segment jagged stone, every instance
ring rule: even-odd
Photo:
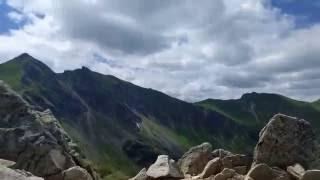
[[[215,149],[212,153],[213,157],[220,157],[221,159],[227,156],[231,156],[234,154],[226,150],[222,149]]]
[[[272,168],[270,167],[266,164],[256,164],[250,169],[246,176],[246,179],[250,179],[251,178],[255,180],[290,180],[290,177],[288,173],[287,175],[287,172],[279,168]]]
[[[72,167],[68,169],[63,171],[63,172],[64,179],[62,180],[92,180],[92,179],[91,175],[87,172],[88,171],[78,166],[73,166],[75,167]]]
[[[239,166],[249,166],[251,163],[251,158],[247,157],[249,156],[238,154],[233,155],[227,156],[222,159],[222,164],[224,168],[231,168]]]
[[[249,177],[255,180],[272,180],[273,178],[273,172],[272,170],[268,165],[264,164],[258,164],[251,168],[252,169],[248,172],[247,177],[248,179]]]
[[[199,176],[201,178],[207,178],[213,175],[215,175],[220,172],[221,172],[222,169],[221,160],[218,156],[217,158],[215,158],[209,161],[205,167],[203,171]]]
[[[147,170],[148,169],[144,168],[134,177],[129,179],[130,180],[147,180],[148,178],[147,174]]]
[[[0,158],[11,160],[16,162],[13,168],[20,169],[24,169],[32,173],[37,176],[46,177],[56,176],[57,178],[61,174],[63,170],[70,168],[77,165],[81,165],[85,160],[80,156],[73,156],[74,152],[81,154],[78,147],[69,145],[72,141],[50,110],[42,111],[43,112],[37,110],[29,104],[9,87],[0,81]],[[90,169],[90,166],[86,165],[85,167]],[[90,170],[91,175],[95,173]],[[61,179],[55,178],[55,180],[63,180]]]
[[[316,180],[320,179],[320,170],[309,170],[305,172],[303,176],[302,176],[300,180]]]
[[[299,163],[308,168],[311,166],[308,166],[317,159],[318,153],[317,146],[315,140],[315,135],[309,122],[304,120],[295,118],[280,114],[276,114],[270,121],[261,131],[259,137],[259,141],[255,147],[254,156],[254,164],[265,163],[270,166],[274,166],[286,169],[285,168],[295,163]]]
[[[7,167],[3,166],[0,165],[0,179],[3,180],[45,180],[42,178],[34,176],[30,173],[22,170],[17,170],[11,169]]]
[[[297,179],[297,180],[301,178],[305,172],[305,170],[300,164],[296,164],[292,166],[288,166],[287,169],[287,171],[290,175],[292,177],[295,179]]]
[[[0,166],[9,167],[9,168],[15,165],[16,163],[13,161],[6,160],[4,159],[0,159]]]
[[[184,175],[188,174],[192,175],[196,175],[201,173],[206,165],[213,157],[211,151],[212,151],[212,147],[211,144],[207,143],[203,143],[203,144],[193,147],[183,155],[181,159],[178,162],[179,166],[181,170]]]
[[[180,171],[179,170],[174,160],[170,159],[169,158],[167,155],[159,155],[155,163],[151,165],[147,171],[147,176],[151,177],[152,178],[162,178],[181,179],[184,177]]]
[[[224,169],[223,170],[223,171],[215,176],[214,176],[213,180],[243,180],[244,178],[244,176],[237,174],[235,170],[226,168]]]

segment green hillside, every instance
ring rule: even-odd
[[[320,132],[320,105],[319,101],[312,103],[294,100],[281,95],[276,94],[258,93],[249,93],[243,95],[240,99],[226,100],[209,99],[196,103],[198,105],[207,109],[219,112],[239,123],[257,129],[259,129],[264,126],[267,121],[276,113],[281,113],[296,117],[303,118],[311,122],[315,126],[316,131]]]
[[[155,90],[143,88],[109,75],[105,75],[94,72],[86,68],[79,69],[58,74],[49,69],[46,65],[27,54],[23,54],[0,65],[0,78],[8,83],[33,105],[40,109],[50,108],[69,134],[76,140],[90,160],[94,163],[99,173],[106,179],[125,179],[136,174],[137,170],[152,163],[158,154],[170,154],[173,158],[177,158],[189,147],[208,140],[216,148],[225,148],[237,152],[250,152],[258,135],[254,130],[236,122],[223,114],[174,98]]]

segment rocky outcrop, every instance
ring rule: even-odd
[[[295,179],[300,179],[303,175],[305,173],[305,169],[299,164],[294,164],[296,165],[290,166],[287,167],[287,171],[290,176]]]
[[[221,172],[222,165],[221,161],[222,160],[218,157],[214,159],[209,161],[202,172],[199,176],[201,178],[207,178],[213,175],[215,175],[220,172]]]
[[[160,178],[180,179],[184,177],[180,171],[174,160],[168,158],[170,157],[166,155],[159,155],[155,163],[150,166],[146,173],[148,177],[155,178],[153,179]]]
[[[0,179],[3,180],[43,180],[43,178],[37,177],[28,172],[21,170],[15,170],[7,167],[5,166],[1,166],[0,164]]]
[[[302,176],[300,180],[316,180],[320,179],[320,170],[309,170],[305,172],[303,176]]]
[[[179,166],[181,170],[184,175],[196,175],[202,172],[202,171],[208,162],[212,159],[213,159],[213,156],[211,152],[212,151],[212,147],[211,144],[207,143],[204,143],[200,145],[192,148],[184,154],[180,160],[178,162]]]
[[[38,111],[2,82],[0,80],[0,158],[16,162],[13,168],[18,169],[23,169],[32,173],[37,176],[44,177],[45,179],[49,179],[55,176],[55,180],[64,180],[62,175],[63,171],[75,166],[80,166],[88,171],[94,180],[95,179],[99,178],[87,162],[77,146],[62,128],[59,122],[52,114],[50,110],[42,111],[44,112]]]
[[[270,121],[261,131],[259,136],[259,140],[256,146],[254,153],[254,163],[258,164],[261,163],[265,163],[271,166],[275,166],[285,168],[296,163],[299,163],[305,167],[309,168],[311,164],[316,165],[312,162],[316,161],[318,152],[315,136],[310,123],[304,120],[280,114],[276,114]]]
[[[64,178],[62,179],[67,180],[93,180],[93,179],[89,173],[84,169],[78,166],[73,166],[75,167],[72,167],[68,169],[63,171],[63,173],[62,173]]]
[[[186,180],[316,180],[320,179],[320,170],[309,169],[317,164],[318,157],[317,144],[311,126],[307,121],[279,114],[273,117],[270,121],[261,131],[259,140],[254,151],[254,160],[249,156],[241,154],[234,154],[228,151],[221,149],[217,149],[211,152],[211,144],[205,143],[194,147],[187,151],[179,161],[179,167],[185,177],[179,178]],[[130,180],[169,180],[171,176],[152,176],[144,171],[141,171],[136,177]],[[163,171],[163,167],[169,167],[167,155],[165,160],[156,162],[157,166],[152,165],[152,171],[157,172],[167,172],[161,174],[168,174],[170,167]],[[177,175],[174,179],[179,179]],[[301,162],[305,165],[300,165]]]

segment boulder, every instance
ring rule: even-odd
[[[203,144],[193,147],[183,155],[181,159],[178,162],[179,166],[181,170],[184,175],[188,174],[192,175],[196,175],[201,173],[204,169],[206,165],[213,157],[211,151],[212,151],[212,147],[211,144],[207,143],[203,143]]]
[[[3,166],[0,166],[0,179],[3,180],[44,180],[43,178],[34,176],[30,173],[22,170],[17,170],[11,169],[7,167]]]
[[[268,165],[264,164],[258,164],[256,165],[252,168],[251,169],[248,173],[246,179],[251,178],[255,180],[272,180],[273,178],[273,171]]]
[[[319,180],[320,178],[320,170],[309,170],[305,172],[303,176],[302,176],[300,180]]]
[[[266,163],[270,166],[274,166],[279,167],[285,169],[289,166],[295,163],[299,163],[305,167],[309,168],[309,165],[317,159],[316,157],[318,153],[316,144],[315,139],[315,135],[309,122],[304,120],[295,118],[280,114],[276,114],[270,121],[261,131],[259,135],[259,140],[255,148],[254,155],[254,164]]]
[[[249,156],[238,154],[233,155],[227,156],[222,159],[222,164],[224,168],[231,168],[239,166],[249,166],[251,164],[251,160],[252,158],[247,157]]]
[[[16,163],[13,161],[6,160],[4,159],[0,159],[0,166],[9,167],[9,168],[15,165]]]
[[[147,180],[148,179],[147,172],[146,168],[143,168],[135,177],[128,179],[131,180]]]
[[[215,158],[209,161],[205,167],[203,171],[199,176],[201,178],[207,178],[213,175],[215,175],[220,172],[221,172],[222,169],[221,160],[218,156],[217,158]]]
[[[88,171],[78,166],[73,166],[75,167],[72,167],[68,169],[63,171],[63,172],[64,179],[62,180],[92,180],[92,179],[91,175],[87,172]]]
[[[148,176],[155,179],[158,178],[166,178],[177,179],[181,179],[184,177],[180,171],[179,170],[174,160],[170,159],[169,158],[167,155],[159,155],[155,163],[151,165],[147,171],[147,176]]]
[[[97,179],[92,168],[86,161],[80,150],[64,130],[58,120],[54,116],[50,110],[40,111],[25,101],[25,100],[9,87],[0,80],[0,158],[10,160],[16,162],[13,168],[18,169],[23,169],[34,174],[34,175],[42,177],[48,177],[55,176],[55,180],[63,180],[61,172],[74,166],[81,166],[86,168]]]
[[[272,168],[270,167],[266,164],[256,164],[250,169],[246,176],[246,179],[250,179],[251,178],[255,180],[290,180],[290,178],[289,174],[285,171],[281,169],[277,168]]]
[[[223,170],[223,171],[215,176],[214,176],[213,180],[243,180],[244,178],[244,176],[240,175],[235,172],[235,170],[226,168],[224,169]]]
[[[220,157],[221,159],[227,156],[230,156],[234,154],[226,150],[222,149],[217,149],[213,151],[212,154],[213,157]]]
[[[292,166],[288,166],[287,169],[287,171],[290,175],[292,178],[297,179],[297,180],[301,178],[305,172],[305,170],[300,164],[296,164]]]

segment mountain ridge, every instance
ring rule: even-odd
[[[320,115],[320,107],[318,102],[311,103],[294,100],[281,95],[266,93],[246,93],[240,99],[225,100],[209,99],[194,103],[189,103],[153,89],[140,87],[111,75],[106,75],[92,71],[88,68],[84,67],[74,70],[68,70],[61,73],[55,73],[46,65],[26,53],[0,65],[0,78],[9,84],[29,103],[41,110],[50,109],[70,136],[74,139],[87,156],[96,166],[97,171],[106,179],[127,179],[135,173],[139,168],[147,166],[160,154],[168,154],[173,158],[179,158],[185,150],[204,141],[210,142],[214,148],[224,148],[237,153],[249,153],[258,137],[259,130],[274,114],[281,113],[308,119],[315,126],[315,130],[319,132],[320,124],[317,119]]]
[[[178,157],[186,149],[205,140],[210,142],[217,147],[224,147],[238,151],[244,151],[248,144],[256,138],[256,133],[242,125],[236,123],[216,111],[209,111],[192,103],[188,103],[155,90],[140,87],[110,75],[105,75],[91,71],[87,67],[71,71],[66,71],[62,73],[55,73],[44,64],[27,54],[24,54],[0,65],[0,78],[7,82],[31,104],[41,109],[51,109],[66,130],[78,143],[85,153],[96,165],[99,173],[107,179],[126,179],[142,166],[152,163],[152,159],[162,153],[169,154],[173,157]],[[242,136],[234,134],[238,131]],[[32,60],[27,64],[25,60]]]

